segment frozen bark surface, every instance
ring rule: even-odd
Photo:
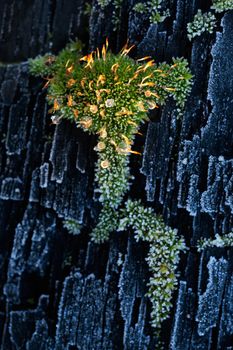
[[[70,123],[64,122],[55,127],[50,124],[42,81],[29,77],[26,59],[51,50],[57,53],[70,39],[81,38],[91,48],[102,44],[107,35],[114,50],[118,50],[125,42],[127,37],[138,46],[137,55],[152,55],[158,60],[170,60],[172,56],[184,56],[189,59],[194,78],[193,88],[183,118],[176,120],[171,102],[143,128],[144,137],[136,141],[139,148],[144,146],[143,158],[132,158],[132,169],[136,177],[131,196],[141,197],[161,213],[168,224],[178,228],[191,248],[182,258],[179,288],[174,295],[174,305],[170,319],[161,327],[166,349],[179,350],[210,349],[233,350],[233,286],[232,249],[213,248],[198,254],[195,245],[199,238],[228,233],[232,228],[233,198],[233,162],[232,158],[233,134],[233,78],[232,73],[233,39],[233,12],[226,12],[216,35],[203,35],[189,44],[186,35],[186,24],[203,4],[199,1],[171,0],[166,2],[172,15],[163,23],[150,26],[146,15],[139,15],[132,11],[134,0],[123,1],[118,15],[119,25],[112,25],[112,2],[104,10],[93,0],[90,16],[86,12],[85,1],[38,0],[28,1],[1,0],[0,33],[0,84],[0,131],[1,135],[0,170],[0,326],[2,350],[66,350],[114,349],[135,350],[154,349],[156,341],[149,323],[150,304],[146,296],[148,271],[145,259],[148,247],[143,244],[136,244],[130,233],[113,233],[110,242],[101,246],[91,243],[88,236],[98,211],[93,198],[94,150],[95,140],[84,134]],[[61,222],[67,218],[72,218],[84,226],[81,235],[70,235]]]

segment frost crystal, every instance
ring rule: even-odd
[[[198,334],[201,336],[205,335],[208,331],[210,329],[216,326],[219,316],[220,306],[222,302],[222,298],[224,290],[227,273],[228,263],[224,258],[218,259],[211,257],[207,266],[209,271],[209,278],[206,290],[203,294],[199,296],[198,309],[196,319],[198,322]]]

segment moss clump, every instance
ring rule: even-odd
[[[170,16],[170,12],[168,9],[164,9],[163,2],[163,0],[149,0],[151,1],[143,2],[139,2],[135,4],[133,10],[138,13],[143,14],[149,14],[149,19],[151,24],[153,24],[163,22],[166,18]]]
[[[147,113],[148,109],[154,109],[164,104],[167,98],[172,96],[175,100],[179,109],[183,109],[191,84],[191,75],[187,66],[187,61],[183,59],[174,59],[171,65],[164,63],[158,65],[149,57],[145,57],[136,61],[128,57],[128,53],[133,47],[124,47],[120,53],[115,55],[108,51],[108,43],[101,49],[82,57],[80,53],[80,45],[74,44],[63,50],[57,57],[49,55],[49,64],[48,55],[31,60],[30,67],[32,74],[47,77],[48,95],[48,102],[51,106],[52,120],[70,119],[78,127],[91,134],[98,135],[98,140],[95,149],[98,154],[95,176],[96,186],[99,201],[102,205],[102,210],[98,218],[98,222],[91,234],[92,241],[99,243],[106,241],[109,237],[110,232],[130,226],[135,230],[137,240],[141,239],[150,243],[150,252],[147,260],[153,276],[150,280],[148,295],[152,303],[152,325],[157,328],[168,315],[171,304],[171,295],[176,283],[175,269],[179,259],[178,254],[184,247],[183,240],[179,240],[175,231],[165,225],[161,218],[157,218],[150,208],[146,209],[138,202],[129,200],[124,208],[122,204],[124,197],[130,186],[131,177],[129,166],[129,154],[139,154],[133,147],[134,139],[142,123],[148,120]],[[73,222],[69,222],[65,224],[68,229],[72,229]]]
[[[63,223],[64,229],[65,227],[68,231],[70,233],[74,235],[79,235],[81,231],[82,225],[77,220],[70,218],[72,219],[66,219]]]
[[[194,17],[193,21],[194,22],[188,23],[187,27],[188,37],[190,41],[197,36],[201,36],[203,33],[207,32],[211,34],[214,32],[214,29],[216,25],[216,19],[214,14],[210,12],[204,13],[204,15],[200,9]]]
[[[188,23],[187,27],[188,37],[190,41],[194,38],[194,37],[199,36],[206,32],[210,33],[211,34],[213,33],[216,26],[217,20],[215,12],[216,13],[221,13],[233,9],[233,0],[214,0],[212,1],[213,5],[211,7],[209,12],[204,13],[199,9],[192,22]]]
[[[220,13],[228,10],[232,10],[233,8],[233,0],[213,0],[213,4],[211,8],[217,12]]]
[[[147,57],[137,61],[132,60],[127,55],[131,48],[125,47],[120,54],[115,55],[107,51],[107,43],[101,51],[97,50],[83,57],[80,54],[80,45],[73,45],[64,50],[56,57],[50,55],[50,61],[48,65],[48,56],[36,58],[30,62],[31,71],[33,75],[47,76],[48,82],[48,101],[51,106],[52,120],[68,119],[74,122],[76,126],[91,134],[98,134],[98,142],[95,148],[98,154],[95,177],[100,201],[104,207],[117,209],[129,187],[131,177],[128,165],[130,153],[138,154],[138,152],[132,149],[133,143],[141,123],[147,120],[147,109],[154,109],[163,104],[169,96],[173,96],[179,108],[183,108],[190,88],[190,81],[191,75],[187,67],[187,61],[180,59],[174,59],[171,65],[164,63],[157,65],[151,58]],[[109,239],[107,235],[100,240],[102,241]],[[100,241],[96,238],[92,236],[93,240]]]
[[[43,56],[38,56],[34,59],[29,59],[29,65],[31,74],[35,76],[40,76],[46,79],[50,83],[50,77],[54,76],[57,74],[61,74],[61,79],[64,75],[61,71],[61,66],[65,66],[68,60],[72,59],[72,61],[76,60],[77,55],[81,55],[83,44],[79,41],[69,43],[66,48],[62,50],[59,54],[59,58],[51,54],[46,54]]]

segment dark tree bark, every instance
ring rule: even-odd
[[[199,254],[195,245],[201,237],[212,237],[216,234],[229,233],[232,229],[233,197],[232,147],[233,143],[233,81],[232,68],[233,44],[233,12],[223,13],[216,35],[205,34],[194,39],[192,45],[187,39],[186,26],[200,7],[205,11],[210,5],[209,0],[204,4],[198,0],[167,0],[171,16],[159,25],[150,25],[147,16],[136,14],[133,10],[134,0],[124,0],[118,15],[120,23],[116,32],[112,23],[112,1],[104,10],[93,0],[90,18],[87,13],[86,0],[34,0],[28,1],[0,0],[0,35],[0,130],[1,134],[0,175],[0,279],[1,294],[0,325],[2,350],[125,349],[129,350],[154,349],[156,341],[150,326],[150,303],[146,295],[149,272],[145,260],[148,247],[135,242],[131,233],[113,233],[108,244],[100,245],[91,243],[88,235],[97,215],[97,209],[93,200],[93,187],[95,155],[93,149],[96,141],[66,121],[54,127],[47,116],[46,91],[42,89],[44,82],[29,76],[27,58],[51,51],[56,53],[71,39],[80,38],[88,50],[102,44],[108,35],[111,48],[117,52],[127,40],[137,45],[137,56],[151,55],[158,61],[170,61],[173,56],[183,56],[189,59],[194,82],[185,113],[180,120],[175,120],[172,101],[142,129],[144,136],[136,141],[139,149],[143,149],[143,158],[132,158],[131,164],[135,179],[130,195],[149,202],[168,224],[179,229],[191,249],[182,257],[178,290],[174,294],[174,305],[170,319],[163,324],[162,333],[165,349],[180,350],[233,349],[233,302],[232,248],[210,248]],[[80,235],[70,235],[61,223],[65,217],[71,217],[83,223],[84,229]]]

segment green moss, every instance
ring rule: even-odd
[[[157,23],[163,22],[166,18],[170,16],[170,12],[168,9],[164,10],[163,7],[163,0],[151,0],[144,3],[140,2],[136,4],[135,5],[133,9],[136,12],[142,14],[149,14],[150,23],[152,24]]]
[[[97,0],[97,2],[99,5],[99,7],[100,5],[102,9],[103,9],[108,6],[111,2],[111,0]]]
[[[225,11],[233,9],[233,0],[214,0],[212,1],[213,5],[211,7],[209,12],[204,13],[199,9],[192,22],[188,23],[187,27],[188,37],[190,41],[197,36],[199,36],[206,32],[210,33],[211,34],[213,33],[216,26],[217,20],[216,16],[214,12],[219,13],[225,12]]]
[[[77,57],[77,54],[80,55],[83,47],[83,44],[79,41],[75,41],[67,45],[67,47],[60,52],[58,57],[51,54],[46,54],[43,56],[38,56],[34,59],[29,59],[30,73],[35,76],[40,76],[46,79],[50,76],[54,76],[56,73],[61,74],[61,78],[64,80],[63,78],[65,74],[61,71],[61,67],[64,67],[69,60],[75,61]]]
[[[112,14],[111,15],[111,21],[113,26],[112,28],[114,32],[118,30],[119,30],[121,16],[122,12],[122,8],[123,0],[97,0],[98,5],[100,6],[102,10],[111,5]]]
[[[80,234],[80,233],[82,226],[77,220],[70,218],[72,219],[67,219],[63,221],[63,225],[68,231],[70,233],[74,235],[76,235]]]
[[[109,234],[113,231],[125,229],[129,225],[135,232],[136,241],[140,239],[150,243],[150,251],[147,259],[152,275],[149,284],[149,290],[148,295],[152,303],[152,325],[157,328],[168,315],[171,305],[171,296],[176,284],[175,269],[179,260],[178,254],[184,247],[183,240],[178,239],[176,231],[166,226],[161,219],[155,215],[152,209],[143,207],[140,202],[128,200],[124,208],[123,204],[125,196],[129,189],[132,178],[129,167],[129,154],[139,154],[133,147],[135,137],[142,123],[148,120],[147,113],[148,109],[154,109],[164,104],[169,97],[173,97],[177,104],[178,108],[183,109],[191,84],[191,76],[185,59],[174,59],[171,65],[164,63],[157,65],[149,56],[136,61],[126,56],[131,48],[125,47],[119,54],[115,55],[107,51],[107,43],[103,47],[101,51],[97,50],[81,58],[80,46],[73,43],[56,57],[50,55],[49,65],[47,55],[30,61],[30,68],[33,75],[48,77],[48,102],[51,106],[52,120],[69,119],[78,127],[91,134],[98,135],[98,141],[95,147],[98,157],[95,171],[96,191],[102,207],[97,224],[91,234],[91,239],[98,244],[109,239]],[[65,223],[68,230],[77,229],[77,224],[70,220]]]
[[[110,233],[116,231],[118,227],[119,219],[119,212],[114,210],[113,208],[106,206],[105,205],[102,209],[98,218],[98,222],[97,224],[91,233],[91,239],[95,242],[100,243],[104,242],[109,239],[109,237]]]
[[[133,8],[134,11],[138,13],[142,14],[146,13],[147,9],[147,4],[145,3],[138,2],[140,3],[135,4]]]
[[[232,10],[233,8],[233,0],[212,0],[213,4],[211,8],[217,12],[220,13],[228,10]]]
[[[210,12],[205,13],[203,14],[201,10],[198,10],[198,11],[194,18],[193,22],[189,23],[188,23],[187,27],[188,37],[190,41],[197,36],[201,36],[203,33],[207,32],[211,34],[214,32],[214,29],[216,25],[216,19],[214,14]]]
[[[123,0],[113,0],[114,9],[112,15],[112,16],[113,31],[117,32],[120,28],[122,12],[122,8]]]
[[[106,52],[105,45],[102,50],[102,57],[97,51],[81,58],[80,51],[80,46],[72,46],[62,51],[57,57],[50,56],[50,65],[47,64],[48,55],[30,61],[31,74],[48,77],[48,101],[51,106],[50,112],[58,119],[68,119],[74,122],[76,126],[91,134],[97,134],[99,139],[95,149],[99,155],[96,167],[96,174],[97,190],[99,194],[99,200],[108,207],[117,208],[120,204],[125,194],[129,188],[130,176],[128,165],[130,153],[139,153],[132,149],[135,136],[141,124],[147,120],[147,110],[156,108],[164,103],[169,96],[173,96],[179,108],[183,108],[190,88],[191,75],[187,66],[187,61],[180,59],[174,59],[171,65],[164,63],[156,65],[153,60],[145,58],[141,61],[134,61],[126,55],[129,50],[125,48],[119,55],[114,55],[110,52]]]
[[[84,15],[88,16],[89,17],[90,17],[92,10],[92,5],[90,3],[86,2],[85,5],[84,11]]]

